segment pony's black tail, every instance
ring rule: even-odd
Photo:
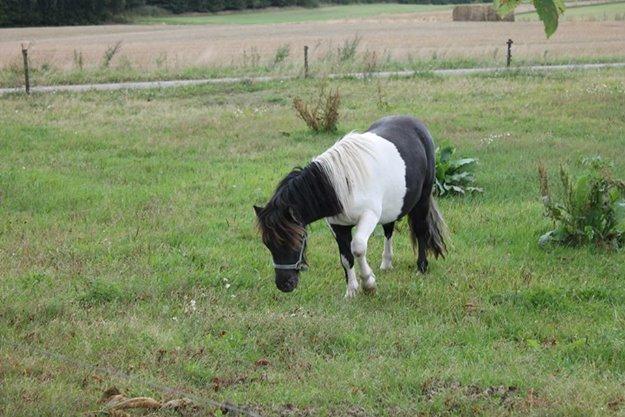
[[[431,196],[430,199],[428,214],[426,222],[427,224],[427,232],[426,237],[428,250],[432,252],[437,259],[440,255],[443,259],[447,251],[446,240],[449,240],[449,234],[447,226],[440,212],[433,196]]]
[[[437,258],[440,256],[444,258],[447,251],[446,241],[449,235],[447,226],[440,212],[433,196],[430,196],[425,221],[423,219],[423,212],[419,213],[419,211],[415,210],[409,213],[410,236],[412,241],[413,247],[417,249],[417,241],[419,234],[425,234],[426,250],[431,253]],[[420,214],[420,218],[414,218]]]

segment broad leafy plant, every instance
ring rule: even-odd
[[[615,248],[622,246],[625,240],[625,182],[613,178],[610,164],[598,157],[584,158],[581,163],[584,168],[583,172],[577,177],[573,177],[564,167],[560,167],[560,178],[562,185],[561,201],[554,201],[550,192],[547,171],[543,164],[539,165],[539,174],[541,193],[545,209],[545,215],[554,222],[555,228],[542,235],[539,240],[539,244],[544,245],[551,243],[574,245],[589,243]]]
[[[436,173],[435,194],[440,196],[458,194],[464,195],[464,194],[483,191],[482,189],[475,186],[475,179],[473,170],[477,163],[477,159],[473,158],[468,158],[454,159],[454,155],[456,150],[452,145],[447,145],[437,148],[435,154],[436,158]]]

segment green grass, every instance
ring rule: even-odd
[[[344,97],[340,131],[334,135],[309,134],[290,106],[294,95],[308,97],[318,89],[317,80],[127,92],[0,97],[0,407],[0,416],[93,415],[103,390],[115,385],[126,394],[171,398],[151,384],[172,386],[205,398],[249,405],[265,415],[441,416],[464,415],[600,416],[624,413],[622,382],[625,376],[625,251],[609,252],[593,248],[539,249],[536,239],[551,226],[542,214],[535,168],[541,160],[555,173],[560,163],[576,162],[582,155],[599,154],[614,160],[616,174],[625,178],[625,119],[625,70],[443,78],[428,76],[401,81],[336,81]],[[437,140],[454,143],[462,154],[480,158],[477,176],[484,195],[438,201],[453,235],[453,248],[446,260],[431,260],[428,275],[418,275],[404,224],[395,241],[395,270],[379,273],[383,239],[380,230],[371,238],[369,259],[378,276],[378,294],[344,301],[344,277],[332,237],[322,221],[311,226],[308,255],[311,266],[292,295],[280,293],[274,286],[270,259],[254,227],[253,204],[264,203],[283,174],[329,147],[341,133],[364,128],[380,117],[394,112],[421,116]],[[133,375],[132,381],[42,356],[29,347],[62,354],[88,365],[105,365]],[[255,366],[261,357],[269,360],[268,366]]]
[[[364,18],[386,14],[396,14],[426,12],[452,9],[450,5],[419,5],[397,4],[354,4],[350,5],[326,6],[315,8],[295,8],[260,10],[207,14],[170,15],[164,16],[136,17],[132,20],[136,23],[149,24],[262,24],[289,23]]]
[[[618,1],[615,2],[578,6],[567,7],[562,17],[565,20],[625,20],[625,1]],[[519,19],[517,20],[526,21],[538,21],[538,15],[534,12],[518,13]]]

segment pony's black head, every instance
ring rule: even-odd
[[[257,218],[263,241],[272,254],[274,263],[277,287],[281,290],[287,292],[292,291],[297,285],[300,270],[307,266],[304,257],[304,252],[306,248],[306,225],[320,218],[336,215],[342,211],[341,205],[330,181],[321,166],[313,162],[303,169],[296,168],[283,178],[279,184],[273,196],[264,208],[255,207]]]
[[[271,201],[265,208],[254,206],[263,242],[272,254],[275,271],[275,281],[277,288],[284,292],[291,292],[298,286],[300,270],[308,268],[304,254],[306,247],[306,230],[304,225],[298,221],[290,208],[277,206],[275,202]]]

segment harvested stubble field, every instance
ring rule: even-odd
[[[34,67],[47,72],[50,68],[78,72],[77,53],[85,68],[98,67],[107,48],[121,40],[121,49],[111,62],[112,67],[137,72],[133,78],[142,78],[141,71],[159,70],[179,79],[182,69],[194,67],[216,68],[263,67],[269,71],[301,71],[303,45],[310,45],[312,71],[331,71],[337,68],[327,65],[332,55],[346,41],[359,37],[358,47],[360,67],[381,67],[392,61],[405,68],[415,61],[432,61],[435,67],[437,61],[470,60],[488,65],[501,64],[505,59],[505,43],[509,37],[514,40],[514,62],[542,62],[570,60],[616,59],[625,57],[625,21],[563,22],[555,35],[546,40],[541,22],[451,22],[451,10],[433,11],[361,17],[356,19],[273,24],[145,25],[122,25],[87,27],[0,29],[0,60],[4,69],[14,69],[15,77],[4,84],[19,83],[21,59],[20,42],[27,40],[32,42],[30,56]],[[272,65],[278,49],[288,45],[288,56],[281,65]],[[54,77],[43,78],[40,82],[54,82]],[[87,81],[79,74],[74,74],[79,81]]]
[[[314,416],[569,415],[619,415],[625,410],[622,387],[625,370],[625,251],[611,252],[593,247],[540,249],[536,239],[551,226],[542,215],[536,169],[542,160],[554,176],[561,165],[595,153],[614,159],[616,174],[625,177],[625,70],[449,78],[428,77],[384,81],[335,81],[343,96],[343,113],[338,134],[311,135],[292,111],[291,98],[317,92],[316,80],[145,91],[0,97],[0,416],[103,415],[98,398],[112,385],[127,394],[169,398],[151,383],[173,387],[203,397],[247,405],[265,415]],[[343,276],[333,238],[322,221],[311,226],[308,256],[311,266],[294,294],[282,294],[275,290],[269,256],[255,231],[252,204],[264,203],[278,180],[294,165],[303,164],[332,144],[339,135],[391,113],[415,114],[428,124],[438,142],[452,141],[463,155],[479,157],[477,176],[485,194],[439,201],[454,238],[449,258],[432,262],[428,275],[416,274],[405,223],[397,236],[395,270],[378,275],[378,294],[345,302]],[[80,363],[104,365],[136,376],[131,380],[55,360],[32,351],[31,346],[62,354]],[[378,266],[383,245],[380,231],[371,239],[370,262]]]

